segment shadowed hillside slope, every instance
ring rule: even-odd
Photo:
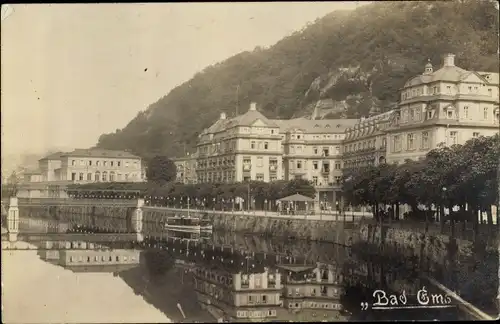
[[[188,149],[196,143],[198,133],[218,118],[220,111],[234,117],[237,104],[241,113],[247,110],[250,101],[256,101],[264,115],[271,118],[289,118],[293,116],[310,116],[315,112],[313,118],[354,118],[386,110],[397,101],[399,89],[407,79],[422,71],[428,59],[436,66],[441,66],[441,55],[450,52],[456,54],[457,65],[466,69],[485,71],[498,71],[498,11],[492,1],[459,1],[405,2],[371,3],[352,11],[335,11],[287,37],[267,49],[257,48],[251,52],[244,52],[205,69],[142,111],[123,129],[100,137],[97,146],[110,149],[128,149],[146,158],[156,154],[181,155],[185,144]],[[239,101],[236,94],[239,85]]]

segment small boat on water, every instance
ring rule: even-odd
[[[213,229],[210,219],[206,218],[201,215],[190,216],[188,212],[187,216],[180,215],[176,215],[172,217],[168,217],[165,225],[165,229],[169,230],[189,232],[197,232],[201,231],[206,232],[211,232]]]
[[[197,232],[201,231],[200,219],[196,217],[176,216],[171,217],[167,218],[167,222],[165,225],[165,229],[170,230],[181,232]]]

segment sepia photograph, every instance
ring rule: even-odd
[[[500,319],[500,180],[499,3],[494,0],[362,1],[9,4],[1,5],[1,323],[195,323],[254,322],[489,321]]]

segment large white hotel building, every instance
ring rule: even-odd
[[[247,113],[228,119],[225,113],[221,113],[219,119],[200,134],[196,154],[192,156],[191,178],[198,182],[234,182],[254,180],[267,182],[275,180],[301,178],[309,180],[315,185],[319,193],[317,198],[333,204],[341,199],[340,180],[344,169],[367,164],[377,164],[383,161],[401,163],[405,160],[422,158],[431,150],[441,145],[462,144],[473,137],[493,135],[499,131],[499,74],[491,72],[467,71],[455,65],[455,55],[449,53],[443,57],[442,66],[435,71],[430,61],[423,68],[423,73],[408,80],[400,92],[400,101],[394,109],[368,118],[356,119],[314,120],[299,118],[288,120],[267,119],[253,102]],[[183,157],[182,163],[187,163]]]

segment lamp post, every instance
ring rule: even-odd
[[[440,220],[442,227],[441,225],[441,230],[443,230],[445,220],[444,216],[445,212],[446,196],[447,189],[446,187],[442,187],[442,207],[440,211]],[[476,216],[477,218],[477,215]]]

